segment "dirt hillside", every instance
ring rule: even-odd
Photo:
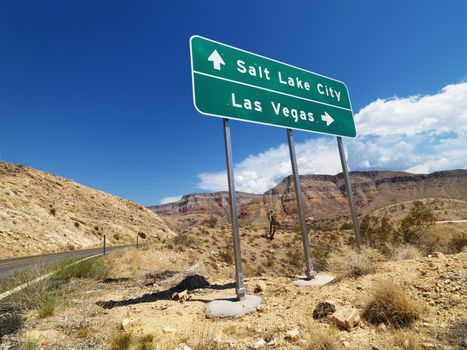
[[[151,211],[136,203],[84,186],[73,181],[28,167],[0,162],[0,257],[4,258],[49,252],[95,247],[100,245],[102,235],[106,234],[109,244],[120,245],[134,242],[139,232],[147,238],[141,242],[150,242],[172,237],[174,234],[161,219]]]

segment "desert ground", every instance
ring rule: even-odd
[[[105,269],[102,273],[79,276],[75,273],[59,286],[52,313],[43,312],[44,305],[23,309],[19,330],[2,337],[3,348],[54,349],[332,349],[459,349],[466,347],[466,252],[454,253],[447,237],[465,237],[467,229],[466,223],[450,223],[432,226],[426,235],[441,237],[431,254],[425,254],[420,247],[404,245],[396,248],[386,257],[370,247],[359,254],[353,251],[353,230],[309,231],[317,270],[322,273],[333,273],[337,278],[331,283],[317,288],[297,287],[291,284],[303,270],[300,234],[295,230],[279,230],[272,242],[264,238],[264,231],[242,226],[242,255],[248,293],[261,296],[264,300],[257,311],[239,318],[227,319],[212,319],[205,316],[206,303],[215,299],[234,295],[234,272],[230,242],[231,238],[228,226],[218,223],[211,227],[205,224],[186,229],[176,237],[142,248],[114,252],[92,263]],[[390,293],[390,298],[401,298],[400,308],[413,317],[406,323],[401,315],[377,320],[367,312],[375,295],[381,299],[381,286]],[[313,315],[317,305],[324,302],[334,306],[336,311],[317,319]],[[21,297],[28,298],[48,286],[39,286],[27,296],[16,296],[16,305],[21,305]]]

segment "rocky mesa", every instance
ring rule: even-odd
[[[464,206],[467,199],[467,169],[435,172],[430,174],[413,174],[405,172],[378,171],[364,172],[351,172],[351,178],[357,206],[360,213],[366,213],[395,203],[426,198],[457,199],[462,201]],[[349,213],[343,174],[333,175],[300,175],[302,190],[304,194],[307,219],[311,221],[348,217]],[[240,218],[243,223],[251,225],[260,224],[265,224],[268,210],[274,210],[282,223],[292,224],[297,222],[297,210],[294,186],[292,176],[288,176],[273,188],[260,195],[239,192],[237,198]],[[228,212],[228,192],[217,192],[215,193],[200,193],[185,195],[177,202],[148,207],[157,214],[162,216],[170,222],[174,217],[180,217],[197,214],[226,216]]]

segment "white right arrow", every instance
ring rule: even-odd
[[[225,63],[220,55],[217,51],[218,50],[214,50],[208,58],[208,62],[209,61],[213,62],[213,68],[217,70],[221,70],[221,64],[224,65],[225,65]]]
[[[324,114],[321,115],[321,119],[326,122],[327,127],[328,126],[333,123],[334,120],[325,110]]]

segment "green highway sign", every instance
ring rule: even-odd
[[[347,87],[343,82],[308,71],[199,36],[193,36],[190,40],[190,46],[194,105],[200,113],[208,115],[313,132],[350,137],[355,137],[356,133],[351,104]]]

